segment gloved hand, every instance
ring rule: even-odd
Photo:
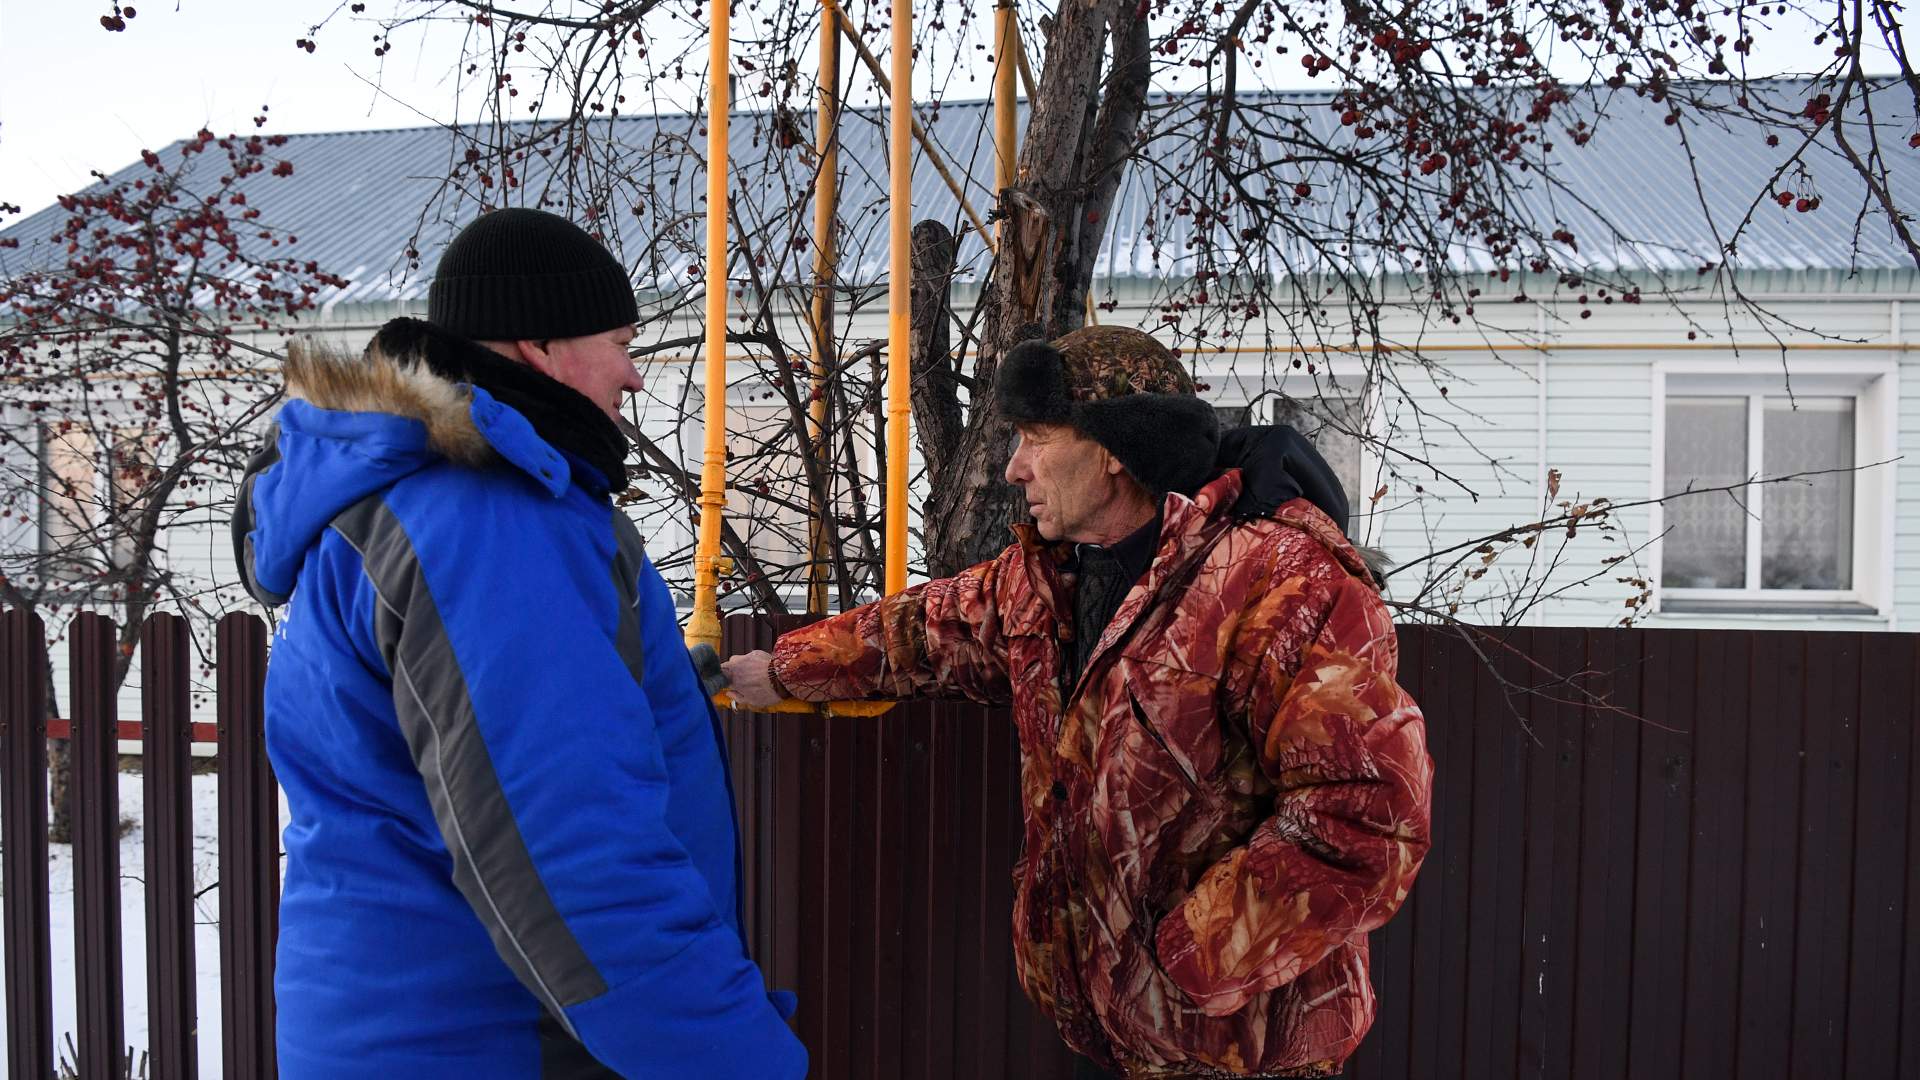
[[[705,692],[710,698],[729,688],[729,681],[715,649],[706,643],[701,643],[690,647],[689,654]]]

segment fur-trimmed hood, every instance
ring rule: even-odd
[[[327,345],[309,342],[293,347],[283,368],[287,400],[306,402],[319,409],[356,413],[381,413],[420,421],[425,427],[428,445],[450,460],[475,467],[489,465],[498,458],[472,419],[473,387],[444,378],[413,357],[391,357],[375,343],[361,357]]]
[[[541,437],[526,416],[496,400],[487,390],[437,374],[418,356],[388,352],[378,339],[362,357],[319,343],[303,342],[292,349],[284,368],[287,398],[261,450],[250,461],[237,498],[232,526],[236,560],[250,594],[271,607],[287,601],[307,552],[336,516],[357,502],[427,468],[446,463],[472,468],[514,467],[557,498],[573,483],[574,466],[565,455]]]

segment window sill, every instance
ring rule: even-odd
[[[1861,604],[1832,601],[1794,604],[1750,600],[1740,601],[1712,601],[1665,599],[1660,611],[1651,614],[1637,625],[1655,629],[1709,631],[1714,630],[1860,632],[1885,632],[1896,626],[1891,614]]]
[[[1776,599],[1770,598],[1744,599],[1664,598],[1657,614],[1689,616],[1757,616],[1787,619],[1830,618],[1884,622],[1885,618],[1879,610],[1870,605],[1850,601]]]

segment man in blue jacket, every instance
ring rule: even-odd
[[[287,361],[288,398],[269,444],[251,466],[235,510],[235,544],[249,589],[266,605],[284,606],[266,684],[268,751],[290,807],[276,979],[279,1066],[282,1076],[792,1078],[805,1076],[806,1054],[785,1023],[793,997],[767,993],[740,935],[737,837],[719,728],[683,645],[668,591],[612,496],[626,487],[626,443],[613,421],[621,398],[641,384],[626,349],[638,314],[627,273],[603,247],[568,221],[535,210],[497,210],[468,225],[446,250],[430,291],[429,320],[395,319],[359,358],[308,348]]]

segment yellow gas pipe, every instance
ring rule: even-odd
[[[715,0],[710,45],[708,149],[705,450],[695,566],[695,599],[685,636],[688,647],[705,644],[718,652],[721,636],[717,599],[721,518],[725,502],[726,324],[727,310],[728,132],[729,0]],[[906,585],[906,529],[907,441],[910,423],[909,372],[910,258],[911,0],[894,0],[893,85],[908,87],[907,96],[893,95],[890,226],[892,268],[888,386],[888,492],[885,525],[885,590],[900,592]],[[816,263],[830,274],[835,252],[832,247],[833,151],[827,148],[820,205],[815,212],[823,253]],[[891,708],[892,702],[847,701],[818,704],[789,699],[765,711],[777,712],[824,712],[845,716],[875,716]],[[837,50],[822,46],[823,80],[837,80]],[[837,29],[838,6],[828,3],[822,31],[831,41]],[[837,141],[827,137],[828,106],[823,104],[821,146],[832,149]],[[717,704],[732,707],[731,694],[724,691],[714,697]],[[823,370],[824,357],[816,350],[816,378]],[[817,332],[825,326],[820,307],[815,308]],[[823,84],[823,93],[837,95],[837,85]],[[833,100],[831,118],[837,125],[837,100]]]
[[[1016,58],[1020,45],[1011,0],[1000,0],[994,8],[996,39],[994,50],[994,72],[993,95],[995,114],[995,199],[1015,183],[1017,144]],[[1005,231],[1006,224],[1003,218],[997,227]]]
[[[685,635],[689,647],[704,644],[719,650],[721,634],[717,603],[721,522],[725,504],[726,324],[728,309],[727,254],[728,189],[730,0],[713,0],[710,45],[710,80],[707,155],[708,183],[707,191],[705,347],[705,436],[698,538],[695,559],[695,602]]]
[[[817,467],[824,472],[829,464],[826,443],[826,385],[831,365],[834,303],[832,288],[838,254],[836,229],[839,101],[839,52],[840,34],[838,8],[823,3],[818,80],[820,99],[816,144],[820,157],[815,193],[814,264],[815,285],[812,306],[811,390],[808,411],[808,452],[816,455]],[[809,528],[808,613],[825,614],[828,601],[828,537],[824,517],[832,508],[815,498]]]
[[[910,234],[911,230],[912,64],[912,0],[892,0],[892,50],[889,225],[890,229],[889,353],[888,357],[887,506],[885,517],[885,591],[890,594],[906,588],[908,433],[911,420],[909,373],[911,290]]]

